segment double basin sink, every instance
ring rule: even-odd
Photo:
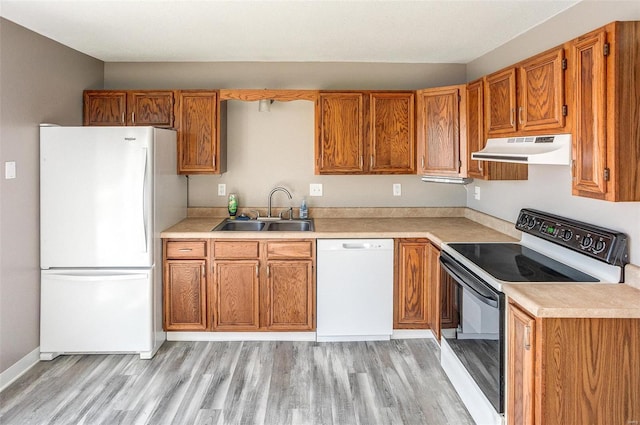
[[[296,231],[301,232],[310,231],[314,231],[313,219],[297,220],[281,220],[273,221],[251,220],[234,220],[226,219],[214,228],[211,231],[240,231],[244,232],[271,231]]]

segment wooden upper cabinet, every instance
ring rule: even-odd
[[[316,174],[415,174],[414,109],[414,92],[324,92],[320,94],[317,110]]]
[[[496,72],[485,77],[485,117],[488,136],[503,137],[514,134],[538,134],[570,131],[565,118],[568,112],[568,108],[565,103],[565,70],[567,66],[565,59],[565,50],[562,46],[535,56],[512,67]]]
[[[516,68],[510,68],[489,75],[485,77],[485,84],[486,88],[485,93],[486,97],[485,116],[488,135],[498,135],[506,133],[513,133],[517,130],[515,117],[516,113]]]
[[[84,94],[84,125],[91,126],[111,126],[128,125],[151,126],[172,128],[174,124],[174,91],[119,91],[97,90],[86,90]]]
[[[225,121],[220,115],[224,115],[224,105],[219,103],[217,91],[210,91],[196,90],[192,91],[178,91],[178,109],[179,113],[177,122],[178,138],[178,173],[183,174],[220,174],[226,171],[226,158],[223,146],[225,135],[220,123]]]
[[[461,85],[421,90],[417,92],[417,132],[418,172],[422,174],[453,176],[466,176],[466,123],[465,119],[466,91],[466,86]],[[465,143],[460,144],[463,139]]]
[[[415,174],[414,111],[414,93],[370,93],[370,139],[369,172],[373,173],[404,174]]]
[[[87,126],[115,126],[126,125],[126,112],[127,97],[126,92],[120,91],[88,90],[83,93],[84,114],[83,123]]]
[[[637,70],[640,59],[640,22],[615,22],[572,41],[570,45],[575,97],[574,101],[576,109],[574,124],[573,151],[573,194],[581,196],[610,201],[640,201],[640,116],[638,110],[640,103],[640,77]]]
[[[341,174],[360,173],[364,172],[364,137],[363,133],[364,113],[364,93],[321,93],[319,99],[319,111],[316,116],[317,120],[318,134],[316,145],[316,174]]]
[[[528,177],[528,168],[527,164],[520,164],[500,162],[479,161],[471,159],[471,153],[480,151],[484,148],[486,140],[484,128],[484,87],[483,80],[480,79],[467,84],[466,89],[467,96],[466,100],[467,146],[467,175],[470,177],[487,180],[526,180]]]
[[[156,92],[146,91],[127,91],[127,102],[128,107],[127,120],[127,125],[165,127],[172,128],[174,124],[174,91],[160,91]]]

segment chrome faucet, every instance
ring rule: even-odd
[[[292,195],[286,188],[279,186],[271,190],[271,191],[268,198],[268,211],[267,218],[272,218],[272,198],[275,192],[281,191],[287,194],[288,197],[291,201],[292,197]]]

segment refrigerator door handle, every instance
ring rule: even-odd
[[[148,151],[146,147],[142,147],[143,165],[142,167],[143,173],[141,181],[142,187],[142,209],[141,214],[143,234],[143,252],[146,253],[148,252],[148,238],[147,219],[146,221],[148,207],[147,202],[147,177],[148,155]]]
[[[105,274],[97,273],[93,274],[89,273],[82,273],[66,272],[56,273],[46,273],[46,279],[51,280],[70,281],[93,282],[117,281],[138,280],[147,278],[148,274],[142,273],[121,273]]]

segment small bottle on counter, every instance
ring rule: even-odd
[[[228,199],[228,210],[230,218],[231,219],[235,219],[236,217],[238,206],[238,200],[236,194],[232,193],[230,193]]]
[[[301,202],[299,213],[300,218],[303,219],[307,219],[308,217],[308,210],[306,198],[303,198]]]

